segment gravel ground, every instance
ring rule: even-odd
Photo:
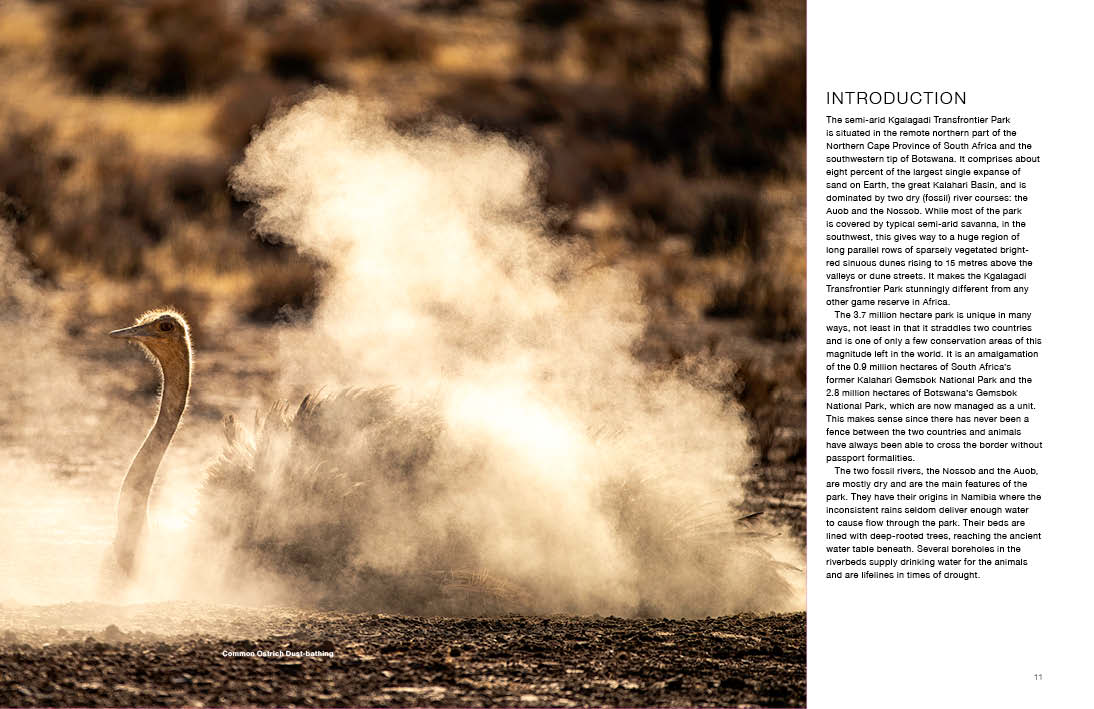
[[[803,706],[805,702],[806,653],[805,614],[724,617],[702,620],[636,619],[572,617],[420,618],[281,610],[265,611],[169,603],[146,607],[97,607],[90,604],[4,609],[8,621],[21,620],[22,634],[7,630],[0,646],[0,706],[146,706],[150,705],[411,706]],[[111,624],[92,634],[48,625],[65,618],[86,623],[114,612],[136,629]],[[169,630],[193,627],[197,634],[167,636],[144,630],[153,619]],[[213,626],[230,632],[225,638],[202,633]]]

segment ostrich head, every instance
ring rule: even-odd
[[[139,344],[157,361],[164,366],[165,373],[169,364],[188,364],[191,346],[188,324],[181,314],[171,310],[154,310],[141,315],[133,326],[109,332],[111,336],[130,340]]]

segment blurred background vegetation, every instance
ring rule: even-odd
[[[289,312],[308,313],[323,264],[251,235],[245,207],[227,189],[227,175],[254,131],[276,107],[289,105],[316,83],[386,100],[400,129],[450,116],[536,146],[544,158],[542,193],[560,236],[588,241],[606,259],[633,267],[641,276],[654,319],[638,356],[677,365],[698,354],[721,356],[734,365],[724,379],[710,383],[742,402],[752,418],[762,460],[804,460],[804,239],[805,53],[804,0],[314,0],[55,0],[5,0],[0,9],[0,216],[14,224],[14,239],[44,286],[75,294],[71,328],[102,318],[114,324],[146,306],[172,303],[203,323],[272,323]]]

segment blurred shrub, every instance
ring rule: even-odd
[[[282,79],[301,79],[311,82],[327,81],[326,67],[335,55],[335,48],[325,28],[316,22],[294,19],[283,20],[275,25],[268,36],[265,57],[266,67],[271,74]]]
[[[686,95],[670,107],[665,118],[664,149],[679,157],[690,172],[763,173],[779,169],[782,165],[780,158],[788,140],[805,136],[805,56],[803,50],[768,66],[761,76],[723,105],[710,104],[701,94]]]
[[[258,322],[270,322],[281,318],[308,313],[317,304],[320,280],[321,266],[313,261],[293,250],[286,250],[283,258],[276,259],[268,258],[255,263],[251,268],[253,286],[248,294],[245,309],[247,317]]]
[[[445,13],[450,13],[454,14],[459,13],[477,8],[479,4],[479,0],[420,0],[418,7],[422,12]]]
[[[77,78],[84,88],[94,92],[101,92],[124,82],[128,85],[137,52],[135,31],[128,26],[125,10],[109,0],[73,0],[64,3],[58,17],[58,27],[60,38],[56,46],[56,56],[64,69]]]
[[[660,241],[666,234],[690,237],[693,253],[698,256],[722,255],[741,247],[754,256],[764,252],[768,218],[760,193],[749,181],[720,180],[703,182],[688,179],[670,165],[647,165],[631,170],[627,188],[622,197],[624,206],[637,220],[630,236],[633,241]]]
[[[333,11],[327,24],[337,38],[339,51],[351,57],[376,56],[388,61],[426,61],[432,56],[435,45],[433,37],[423,30],[409,26],[390,14],[361,3],[349,4],[342,3]]]
[[[763,463],[780,461],[785,462],[801,461],[805,459],[806,449],[804,396],[806,387],[806,351],[802,346],[788,356],[783,356],[765,362],[758,358],[744,358],[738,364],[732,393],[745,410],[753,425],[753,442]]]
[[[26,225],[25,231],[32,231],[48,227],[50,223],[50,214],[43,206],[49,203],[50,186],[71,164],[70,160],[61,156],[51,156],[48,150],[52,132],[45,128],[28,126],[20,118],[8,116],[5,121],[7,128],[0,144],[0,219]]]
[[[284,16],[287,10],[288,0],[245,0],[244,18],[247,23],[261,23],[274,20]]]
[[[757,256],[763,253],[767,245],[765,239],[769,221],[759,193],[754,185],[747,183],[733,183],[725,182],[702,198],[697,222],[689,231],[693,236],[694,252],[700,256],[724,254],[739,246],[745,247],[750,254]]]
[[[286,307],[305,310],[315,303],[318,266],[290,249],[249,239],[244,223],[234,217],[227,185],[228,161],[224,158],[150,161],[134,153],[122,139],[96,135],[94,140],[81,140],[76,148],[61,148],[49,130],[34,127],[23,119],[8,116],[0,144],[0,208],[16,223],[15,242],[33,269],[52,279],[66,272],[128,282],[127,288],[160,302],[183,304],[194,314],[227,294],[243,312],[256,319],[273,319]]]
[[[133,276],[141,270],[141,249],[160,240],[166,229],[164,203],[149,191],[146,176],[138,167],[123,142],[115,140],[96,143],[91,155],[77,157],[55,150],[49,130],[24,127],[16,118],[0,146],[0,184],[9,213],[21,226],[16,232],[16,243],[36,269],[51,277],[72,264],[95,266],[110,275]],[[79,174],[78,182],[94,187],[90,189],[72,189],[67,185],[70,172]]]
[[[608,73],[632,80],[638,80],[670,65],[680,58],[683,48],[681,27],[678,22],[664,18],[657,18],[651,21],[639,19],[624,19],[609,13],[596,13],[583,20],[578,26],[578,32],[581,39],[583,59],[588,69],[595,73]]]
[[[583,17],[593,3],[589,0],[524,0],[519,15],[520,20],[526,23],[540,25],[556,29],[560,28]]]
[[[471,76],[456,82],[453,90],[435,99],[434,104],[438,110],[487,131],[495,131],[522,137],[528,136],[533,128],[541,124],[553,122],[560,119],[559,107],[537,82],[524,77],[506,80],[488,76]]]
[[[704,93],[692,90],[661,107],[658,120],[646,136],[646,147],[652,157],[659,158],[675,157],[686,173],[692,175],[729,174],[752,174],[768,172],[778,165],[778,157],[782,147],[760,142],[751,125],[744,121],[739,110],[733,105],[711,104]]]
[[[774,269],[769,265],[762,265],[749,277],[744,289],[744,305],[756,323],[755,332],[762,337],[785,340],[804,337],[806,324],[804,283],[801,279],[793,278],[792,273],[781,269]]]
[[[225,214],[228,203],[227,179],[229,166],[227,162],[222,160],[204,160],[189,159],[176,162],[166,167],[163,172],[167,195],[171,201],[171,205],[189,220],[202,219],[210,221],[220,221],[216,216]]]
[[[178,94],[218,87],[236,73],[245,60],[246,40],[243,29],[228,16],[225,3],[220,0],[157,0],[148,5],[146,27],[148,32],[158,40],[154,60],[159,65],[158,78],[152,85],[159,87],[157,93]]]
[[[734,317],[746,315],[753,319],[755,334],[762,337],[780,340],[790,340],[804,336],[806,324],[805,283],[800,274],[804,270],[802,265],[782,263],[782,259],[774,256],[758,260],[751,260],[743,278],[740,282],[724,282],[716,285],[711,303],[706,310],[706,315],[714,317]]]
[[[67,204],[59,204],[61,195],[52,196],[46,204],[51,211],[53,226],[49,233],[48,248],[37,250],[31,257],[37,260],[47,260],[47,271],[60,271],[74,263],[95,267],[108,276],[130,278],[144,272],[143,254],[146,249],[162,240],[171,225],[172,213],[161,176],[155,175],[137,159],[120,138],[104,141],[92,151],[80,156],[80,180],[78,185],[63,185],[61,194],[68,198]]]
[[[630,234],[632,240],[641,242],[659,240],[667,234],[689,234],[698,220],[699,199],[694,190],[678,173],[669,166],[644,165],[630,173],[627,189],[622,198],[627,211],[636,218],[635,225]]]
[[[780,383],[779,378],[784,372],[775,372],[772,367],[764,366],[754,359],[746,359],[738,364],[736,383],[736,398],[745,410],[752,423],[752,443],[756,448],[762,462],[768,462],[775,443],[780,420],[779,413],[780,400],[778,394]]]
[[[254,129],[263,124],[277,106],[291,103],[292,97],[300,95],[309,85],[301,81],[279,81],[265,74],[243,75],[227,87],[223,93],[223,99],[211,125],[211,132],[230,155],[237,156],[249,142]]]
[[[275,18],[269,26],[265,52],[265,64],[270,73],[279,78],[331,83],[334,79],[331,70],[332,62],[342,58],[374,57],[393,62],[429,60],[436,45],[431,35],[422,30],[408,25],[391,14],[362,3],[336,2],[324,7],[312,17],[287,16]]]
[[[520,35],[519,56],[521,62],[528,65],[554,62],[564,50],[565,45],[563,37],[559,33],[549,32],[543,32],[525,31]]]
[[[242,28],[232,21],[220,0],[155,0],[133,5],[103,0],[63,0],[57,18],[57,27],[60,35],[55,52],[58,63],[86,89],[97,93],[111,90],[152,95],[174,95],[215,88],[232,76],[245,59],[246,38]]]
[[[765,174],[782,166],[781,156],[788,140],[805,135],[805,53],[798,53],[772,65],[760,78],[727,104],[712,104],[703,91],[691,90],[668,96],[614,84],[587,84],[557,85],[544,90],[565,117],[567,132],[584,136],[627,140],[654,162],[677,160],[686,175],[695,177],[735,174]]]
[[[548,167],[544,195],[547,203],[573,208],[592,201],[600,195],[618,193],[626,187],[631,172],[638,163],[638,153],[629,142],[616,140],[597,141],[575,136],[571,141],[561,144],[550,144],[545,149],[546,163]]]
[[[762,76],[747,87],[734,99],[739,113],[739,122],[751,131],[758,143],[768,150],[774,150],[780,147],[789,137],[805,135],[806,101],[806,52],[802,49],[767,66]]]

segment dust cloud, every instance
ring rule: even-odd
[[[101,567],[113,534],[116,482],[132,454],[133,432],[147,426],[146,411],[118,415],[117,395],[133,387],[126,377],[82,356],[67,324],[81,320],[77,298],[39,287],[0,224],[0,373],[10,406],[0,418],[0,481],[6,492],[0,559],[0,602],[43,603],[92,599],[126,602],[187,598],[246,604],[271,603],[421,613],[517,611],[689,616],[804,608],[802,551],[788,536],[755,520],[741,524],[744,474],[752,459],[738,409],[703,383],[703,362],[678,370],[649,367],[631,355],[650,318],[634,274],[603,262],[585,245],[551,236],[539,195],[540,161],[531,148],[451,123],[399,133],[386,122],[383,106],[320,90],[257,134],[231,179],[238,194],[252,202],[257,231],[290,243],[325,264],[319,302],[312,317],[282,326],[270,397],[319,392],[302,411],[275,408],[239,430],[219,458],[209,438],[168,452],[156,488],[137,578],[103,593]],[[178,472],[198,456],[213,459],[204,488],[181,490]]]
[[[272,442],[287,415],[267,418],[220,468],[226,480],[234,467],[262,466],[264,504],[237,502],[220,522],[246,528],[249,542],[268,551],[270,538],[294,529],[316,553],[337,539],[340,570],[329,570],[339,578],[403,579],[370,591],[401,610],[427,611],[439,569],[453,578],[501,584],[525,611],[704,616],[732,612],[797,610],[803,607],[801,551],[779,531],[740,523],[743,474],[752,459],[739,410],[689,376],[642,364],[631,354],[649,318],[634,274],[604,263],[582,245],[549,236],[537,186],[542,171],[535,153],[526,146],[451,123],[399,133],[386,121],[383,106],[323,90],[270,122],[253,140],[231,180],[236,193],[252,202],[256,229],[291,244],[326,264],[319,303],[312,318],[284,327],[279,352],[281,391],[392,387],[368,400],[364,419],[328,405],[322,440],[310,445]],[[334,492],[288,483],[317,469],[329,468],[348,484]],[[388,424],[371,423],[382,412],[391,416]],[[206,505],[229,504],[212,494]]]
[[[0,486],[3,490],[4,507],[0,525],[0,600],[41,603],[89,597],[112,519],[112,500],[97,490],[75,481],[85,464],[86,442],[76,436],[95,415],[87,410],[88,387],[81,379],[77,359],[65,352],[65,330],[57,315],[56,293],[43,288],[12,240],[11,227],[0,219],[0,383],[5,389],[3,410],[0,414]]]

